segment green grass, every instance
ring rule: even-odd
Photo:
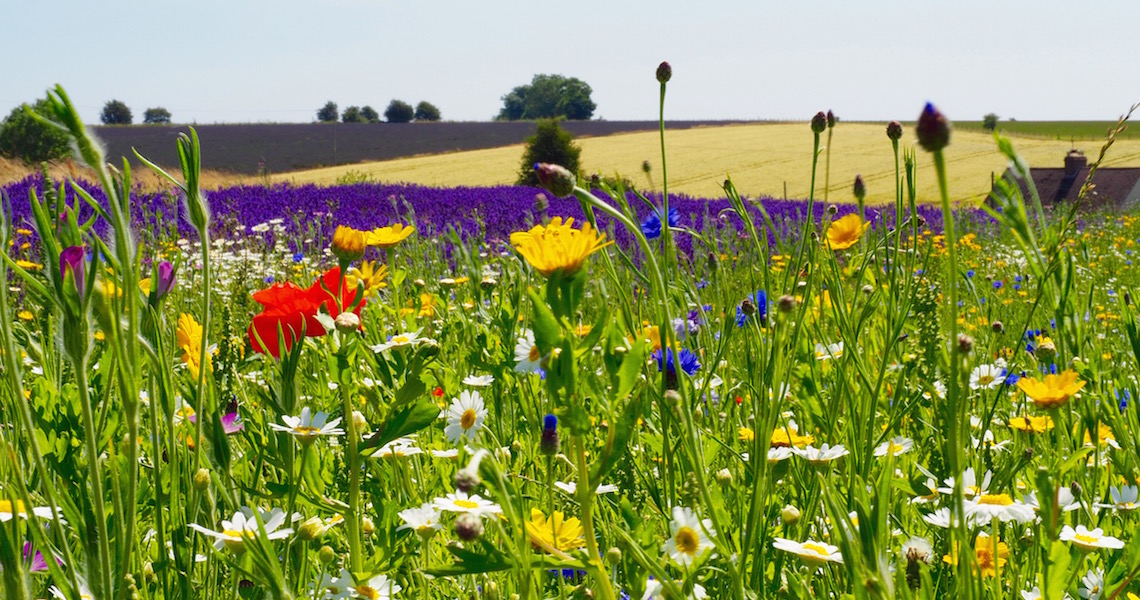
[[[1096,141],[1103,140],[1108,129],[1116,125],[1116,121],[1010,121],[1002,118],[998,125],[998,130],[1007,135],[1048,139],[1062,141],[1072,140],[1083,141]],[[981,121],[959,121],[954,123],[955,128],[972,131],[984,131]],[[1140,139],[1140,128],[1129,128],[1117,137],[1124,139]]]

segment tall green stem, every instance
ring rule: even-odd
[[[586,566],[594,577],[596,584],[595,595],[602,600],[615,600],[614,592],[607,573],[601,561],[600,554],[595,534],[592,513],[595,496],[595,489],[589,477],[589,466],[586,460],[584,444],[581,435],[573,435],[571,441],[577,462],[578,472],[578,480],[577,491],[581,513],[581,521],[588,554]]]
[[[108,598],[112,596],[111,567],[110,550],[98,446],[98,433],[96,429],[88,385],[86,365],[81,357],[70,356],[80,398],[85,436],[88,468],[91,490],[91,499],[99,559],[98,563],[91,560],[89,570],[90,574],[89,581],[97,597]]]

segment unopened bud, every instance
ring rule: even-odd
[[[301,524],[297,531],[298,537],[304,541],[311,541],[320,536],[324,529],[322,520],[318,517],[313,516],[309,518]]]
[[[611,547],[606,552],[604,556],[605,564],[612,567],[620,563],[622,556],[622,551],[616,547]]]
[[[1002,322],[995,320],[991,325],[993,332],[999,334],[1004,333],[1004,326]]]
[[[554,414],[549,414],[544,417],[544,422],[540,440],[540,452],[546,456],[552,456],[558,453],[560,445],[559,435],[557,429],[557,418]]]
[[[540,185],[549,192],[560,198],[570,196],[576,184],[576,176],[564,167],[557,165],[546,163],[535,163],[534,169]]]
[[[642,164],[642,171],[647,174],[651,172],[652,168],[651,164],[649,160],[644,160]]]
[[[338,557],[334,549],[328,545],[324,545],[319,549],[318,556],[319,560],[324,564],[332,563]]]
[[[480,286],[481,288],[486,291],[492,290],[497,284],[497,280],[493,277],[489,276],[486,276],[481,279]]]
[[[355,332],[360,329],[361,322],[360,317],[353,312],[341,312],[334,320],[335,328],[342,334],[347,335]]]
[[[375,532],[376,528],[374,523],[371,518],[367,516],[363,516],[361,524],[361,531],[367,536],[371,536]]]
[[[457,471],[454,477],[454,484],[456,489],[464,493],[469,494],[480,485],[481,480],[477,472],[465,468]]]
[[[352,414],[353,425],[358,434],[366,431],[368,427],[368,424],[364,415],[359,411],[354,410]]]
[[[1080,500],[1083,492],[1083,490],[1079,483],[1074,481],[1070,486],[1070,490],[1075,500]]]
[[[1126,306],[1131,306],[1131,297],[1129,292],[1124,292],[1123,297],[1124,302]]]
[[[723,468],[716,472],[715,477],[717,482],[721,485],[726,487],[732,485],[733,481],[733,475],[731,471],[727,468]]]
[[[869,295],[868,296],[872,294],[874,290],[873,286],[869,284],[862,286],[862,291],[865,295]]]
[[[827,118],[825,112],[819,111],[811,120],[811,128],[814,134],[821,134],[827,127]]]
[[[838,117],[829,109],[826,114],[827,122],[827,128],[834,128],[838,121]]]
[[[153,565],[151,561],[144,562],[143,571],[144,578],[146,582],[150,583],[154,581],[156,576]]]
[[[455,520],[455,528],[456,534],[462,541],[473,541],[482,535],[484,531],[484,527],[481,519],[477,514],[471,513],[463,513]]]
[[[838,211],[838,207],[835,205],[829,205],[826,210],[828,215],[832,216],[836,215]]]
[[[741,303],[740,307],[742,313],[746,316],[751,316],[756,313],[757,308],[751,298],[745,298]]]
[[[656,78],[658,82],[663,84],[669,82],[672,76],[672,69],[670,63],[662,61],[658,66],[656,72]]]
[[[799,521],[801,514],[798,508],[789,504],[784,507],[781,511],[781,519],[784,524],[789,526],[794,525]]]
[[[204,491],[208,489],[211,481],[211,476],[209,471],[205,468],[199,468],[196,472],[193,478],[193,482],[194,488],[198,491]]]
[[[856,199],[860,201],[864,200],[866,193],[866,187],[861,175],[857,175],[854,181],[853,188],[853,194]]]
[[[670,389],[665,392],[664,399],[669,408],[674,411],[679,408],[681,401],[681,395],[675,390]]]
[[[964,333],[959,333],[957,340],[957,349],[960,354],[968,354],[973,351],[974,342],[973,338]]]
[[[916,125],[916,135],[919,145],[929,152],[939,152],[950,144],[951,125],[948,119],[928,101],[921,114]]]
[[[897,121],[890,121],[886,127],[886,133],[888,138],[893,141],[897,141],[902,137],[903,131],[902,125]]]
[[[1039,360],[1046,362],[1050,362],[1056,357],[1057,351],[1056,346],[1052,339],[1047,337],[1043,337],[1038,340],[1038,343],[1034,353]]]
[[[783,313],[789,313],[795,310],[797,302],[794,296],[788,295],[783,295],[778,299],[777,304],[778,310]]]
[[[413,281],[414,286],[419,289],[425,288],[426,284],[426,283],[422,278],[418,278]]]

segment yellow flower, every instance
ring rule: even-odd
[[[385,250],[393,247],[411,235],[416,230],[414,225],[403,226],[405,225],[397,223],[390,226],[376,228],[370,231],[365,234],[365,243],[369,246],[373,246]]]
[[[827,243],[830,250],[841,250],[849,248],[857,243],[868,227],[869,223],[864,222],[858,214],[852,213],[841,218],[831,223],[826,232]]]
[[[738,431],[738,437],[739,441],[744,442],[750,442],[754,441],[755,436],[754,432],[751,428],[745,427],[740,427]]]
[[[25,270],[38,270],[42,269],[42,264],[37,263],[25,260],[16,260],[16,265]]]
[[[577,549],[585,546],[582,527],[578,518],[565,519],[562,512],[554,511],[552,518],[548,519],[541,510],[532,507],[531,520],[525,523],[526,530],[533,546],[548,550],[552,549],[561,551]]]
[[[981,532],[975,540],[975,553],[978,567],[983,577],[994,577],[999,569],[1006,565],[1009,554],[1008,546],[998,539],[995,553],[995,545],[987,534]],[[943,562],[952,565],[956,565],[958,560],[958,546],[956,541],[951,548],[951,554],[943,556]]]
[[[796,427],[790,425],[787,427],[782,427],[778,426],[773,432],[770,444],[772,448],[796,446],[802,448],[814,442],[814,436],[808,435],[799,435]]]
[[[1032,433],[1042,433],[1054,427],[1054,422],[1050,416],[1044,415],[1034,417],[1026,416],[1014,417],[1009,420],[1009,426],[1015,430]]]
[[[386,265],[382,264],[377,265],[376,261],[363,261],[359,268],[354,268],[348,271],[345,278],[346,286],[350,289],[355,290],[362,281],[364,285],[364,295],[367,296],[378,290],[386,287],[385,279],[388,277],[388,269]]]
[[[365,238],[365,233],[347,226],[338,226],[334,232],[332,243],[332,252],[342,261],[349,262],[357,260],[362,257],[366,247]]]
[[[1032,399],[1037,407],[1048,409],[1058,407],[1064,404],[1087,383],[1078,379],[1078,374],[1072,370],[1067,370],[1057,375],[1046,375],[1044,380],[1033,379],[1023,376],[1018,382],[1018,386],[1028,397]]]
[[[661,350],[662,344],[662,340],[658,326],[645,326],[640,333],[628,338],[630,344],[635,343],[638,339],[645,340],[653,351]]]
[[[198,379],[200,371],[200,363],[203,335],[203,328],[192,315],[184,313],[179,316],[176,333],[176,346],[183,351],[182,362],[187,365],[190,374],[193,379]],[[205,361],[207,370],[212,370],[211,355],[207,352]]]
[[[16,316],[21,320],[26,321],[30,321],[34,320],[34,314],[30,311],[25,309],[18,312]]]
[[[561,217],[554,217],[548,225],[537,225],[525,232],[515,232],[511,234],[510,242],[529,264],[545,276],[549,276],[560,269],[567,276],[577,273],[587,258],[593,253],[612,243],[605,241],[605,234],[597,234],[589,223],[584,223],[581,229],[572,229],[574,218],[568,218],[564,223]]]

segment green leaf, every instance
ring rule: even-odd
[[[642,412],[641,398],[635,397],[626,404],[618,420],[610,430],[610,434],[600,459],[595,464],[590,477],[590,481],[599,482],[610,472],[624,453],[635,429]]]
[[[558,322],[550,308],[541,298],[533,288],[527,291],[533,307],[533,316],[532,321],[536,344],[543,355],[547,355],[560,343],[562,335]]]
[[[641,373],[645,365],[647,344],[644,339],[640,339],[632,345],[622,361],[618,374],[618,384],[614,394],[614,401],[620,401],[630,394],[639,381]]]
[[[1044,560],[1046,569],[1042,576],[1042,588],[1044,592],[1042,598],[1063,598],[1069,577],[1068,569],[1070,561],[1070,551],[1065,543],[1058,541],[1053,541],[1049,548],[1048,556]]]
[[[440,413],[439,407],[428,398],[424,398],[408,405],[391,415],[377,430],[361,449],[362,451],[373,448],[378,448],[396,439],[424,429],[437,419]]]

